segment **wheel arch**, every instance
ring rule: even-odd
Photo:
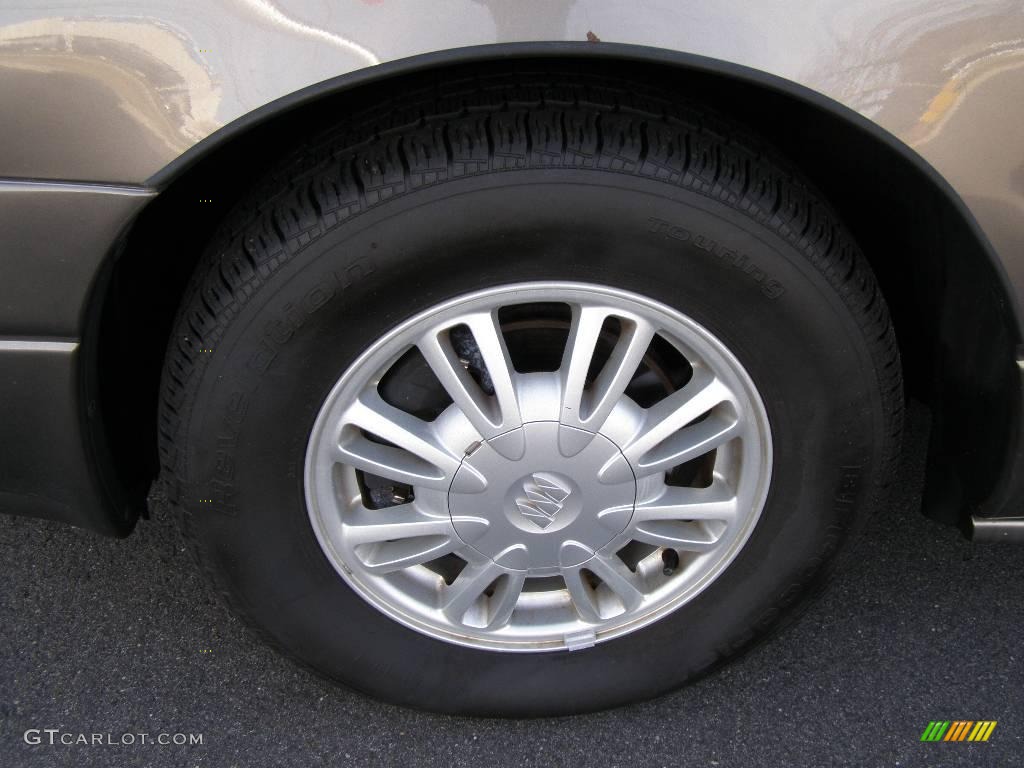
[[[99,392],[109,453],[103,460],[115,465],[124,487],[140,489],[156,474],[156,399],[165,346],[181,295],[215,226],[252,185],[262,169],[300,141],[361,106],[429,85],[434,78],[553,63],[661,83],[750,127],[792,160],[839,212],[870,261],[892,311],[909,390],[930,407],[933,419],[925,481],[925,510],[931,517],[966,526],[971,513],[997,514],[1020,497],[1021,372],[1016,363],[1023,329],[1014,293],[997,254],[956,192],[926,161],[891,134],[840,103],[791,81],[738,65],[689,54],[635,46],[601,43],[525,43],[473,47],[417,56],[326,80],[268,104],[214,132],[145,182],[161,194],[140,215],[105,267],[107,278],[98,281],[89,305],[98,318],[82,345],[99,370]]]

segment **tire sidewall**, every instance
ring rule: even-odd
[[[185,420],[187,455],[181,498],[191,532],[231,600],[249,619],[299,659],[351,686],[393,701],[437,710],[483,714],[557,714],[597,709],[670,690],[747,644],[801,596],[866,509],[871,475],[880,469],[886,435],[884,412],[870,349],[842,296],[794,245],[727,205],[646,179],[590,172],[521,171],[463,179],[384,203],[300,248],[251,295],[239,296],[203,363]],[[315,539],[304,500],[303,469],[310,430],[330,389],[360,353],[399,322],[454,296],[480,289],[535,280],[561,280],[610,286],[659,300],[700,323],[728,347],[752,377],[765,405],[772,431],[774,470],[768,500],[752,535],[730,566],[699,595],[654,625],[582,651],[521,654],[478,651],[429,638],[393,622],[364,601],[335,572]]]

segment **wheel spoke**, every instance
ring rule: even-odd
[[[495,629],[508,623],[525,583],[525,573],[520,571],[507,572],[491,561],[469,563],[442,593],[442,611],[450,621],[470,626]],[[488,596],[484,593],[492,584],[496,586],[492,595]]]
[[[610,615],[637,609],[643,600],[644,594],[639,577],[632,573],[616,555],[603,555],[599,554],[580,565],[561,568],[561,573],[576,611],[581,620],[591,623],[599,623]],[[600,581],[595,588],[585,571],[590,571]],[[603,595],[602,585],[608,589]]]
[[[645,523],[641,523],[635,526],[632,532],[634,540],[655,546],[679,550],[697,552],[706,552],[716,548],[720,537],[712,533],[700,524],[683,521],[653,521]]]
[[[500,432],[511,430],[522,424],[518,400],[514,380],[514,368],[498,322],[497,311],[478,313],[466,316],[465,323],[470,329],[488,372],[494,391],[500,419],[495,428]]]
[[[621,322],[623,326],[621,334],[609,358],[593,383],[589,406],[586,410],[585,423],[589,429],[599,430],[615,405],[622,396],[637,370],[655,335],[655,328],[645,321],[638,319]]]
[[[736,519],[738,512],[738,500],[725,488],[714,486],[705,489],[668,487],[658,499],[636,505],[628,532],[635,540],[656,546],[686,551],[701,552],[709,551],[717,546],[726,527]],[[706,524],[710,522],[720,524],[717,528]]]
[[[705,369],[697,367],[691,380],[685,386],[648,409],[641,428],[633,438],[623,449],[624,456],[636,470],[646,466],[647,454],[683,428],[721,403],[732,400],[727,387]],[[695,442],[687,443],[685,436],[679,446],[673,441],[662,455],[655,454],[654,462],[661,458],[666,460],[676,453],[686,455],[687,451],[699,451],[702,438],[710,440],[715,446],[713,436],[707,436],[703,431],[695,431],[692,436]],[[621,482],[628,479],[614,477],[623,472],[621,462],[617,465],[610,465],[601,472],[600,479],[604,482]],[[649,469],[643,474],[650,474],[658,470]],[[714,425],[721,425],[716,419]]]
[[[451,537],[455,536],[452,518],[447,514],[434,516],[421,511],[414,502],[376,510],[360,506],[346,514],[344,536],[354,546],[379,542],[441,535]],[[482,518],[462,518],[459,523],[487,525],[487,521]]]
[[[643,600],[643,591],[640,580],[622,561],[617,555],[603,555],[599,554],[585,564],[622,602],[626,610],[634,610]]]
[[[491,561],[486,562],[472,562],[466,565],[453,582],[442,591],[442,610],[449,620],[458,623],[463,623],[463,619],[470,608],[480,597],[497,576],[500,571]]]
[[[593,588],[584,578],[582,566],[561,568],[561,574],[568,590],[574,609],[581,620],[590,623],[598,623],[602,620],[598,609],[596,596]]]
[[[586,389],[586,377],[591,368],[602,328],[606,320],[613,315],[606,309],[594,307],[574,307],[572,324],[563,359],[561,423],[594,431],[599,430],[631,381],[656,332],[655,327],[643,319],[619,317],[621,332],[612,352],[589,389]]]
[[[525,572],[511,572],[500,577],[497,587],[493,595],[488,600],[489,605],[487,629],[496,629],[506,625],[509,621],[521,595],[526,577]]]
[[[417,346],[424,358],[444,389],[483,439],[487,439],[513,428],[519,424],[507,425],[505,421],[507,415],[515,422],[518,414],[518,408],[502,410],[497,399],[488,395],[463,365],[446,331],[433,331],[420,340]]]
[[[365,431],[392,444],[387,445],[371,440],[355,429],[344,435],[338,447],[338,461],[392,480],[446,490],[459,467],[461,458],[449,453],[437,439],[430,424],[386,403],[375,390],[369,389],[347,409],[345,420],[348,425]]]
[[[560,421],[565,424],[576,426],[583,424],[584,416],[580,413],[584,408],[584,391],[587,375],[589,371],[604,322],[609,314],[607,310],[598,307],[574,306],[572,310],[572,322],[561,366],[562,376],[562,408]]]
[[[707,521],[720,521],[728,523],[735,519],[737,512],[737,499],[722,488],[714,486],[707,488],[669,487],[658,498],[637,504],[633,512],[631,523],[668,520]]]
[[[643,475],[667,472],[674,467],[692,460],[720,447],[740,433],[741,425],[736,418],[714,415],[698,423],[682,429],[665,440],[637,461],[637,467]]]
[[[387,574],[431,561],[464,546],[457,536],[440,533],[358,545],[354,550],[365,568],[372,573]]]

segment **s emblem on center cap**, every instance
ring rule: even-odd
[[[521,514],[542,529],[547,528],[563,508],[567,498],[571,495],[571,491],[549,476],[535,473],[522,483],[525,496],[516,497],[515,502]]]

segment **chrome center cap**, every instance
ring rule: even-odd
[[[600,434],[568,427],[553,421],[535,421],[480,444],[466,456],[455,475],[448,498],[454,528],[464,542],[502,567],[536,576],[554,575],[564,567],[580,565],[613,540],[630,522],[636,498],[636,482],[626,459],[614,442]],[[484,480],[482,491],[479,483],[460,482],[462,473]],[[487,526],[464,522],[484,518]]]

